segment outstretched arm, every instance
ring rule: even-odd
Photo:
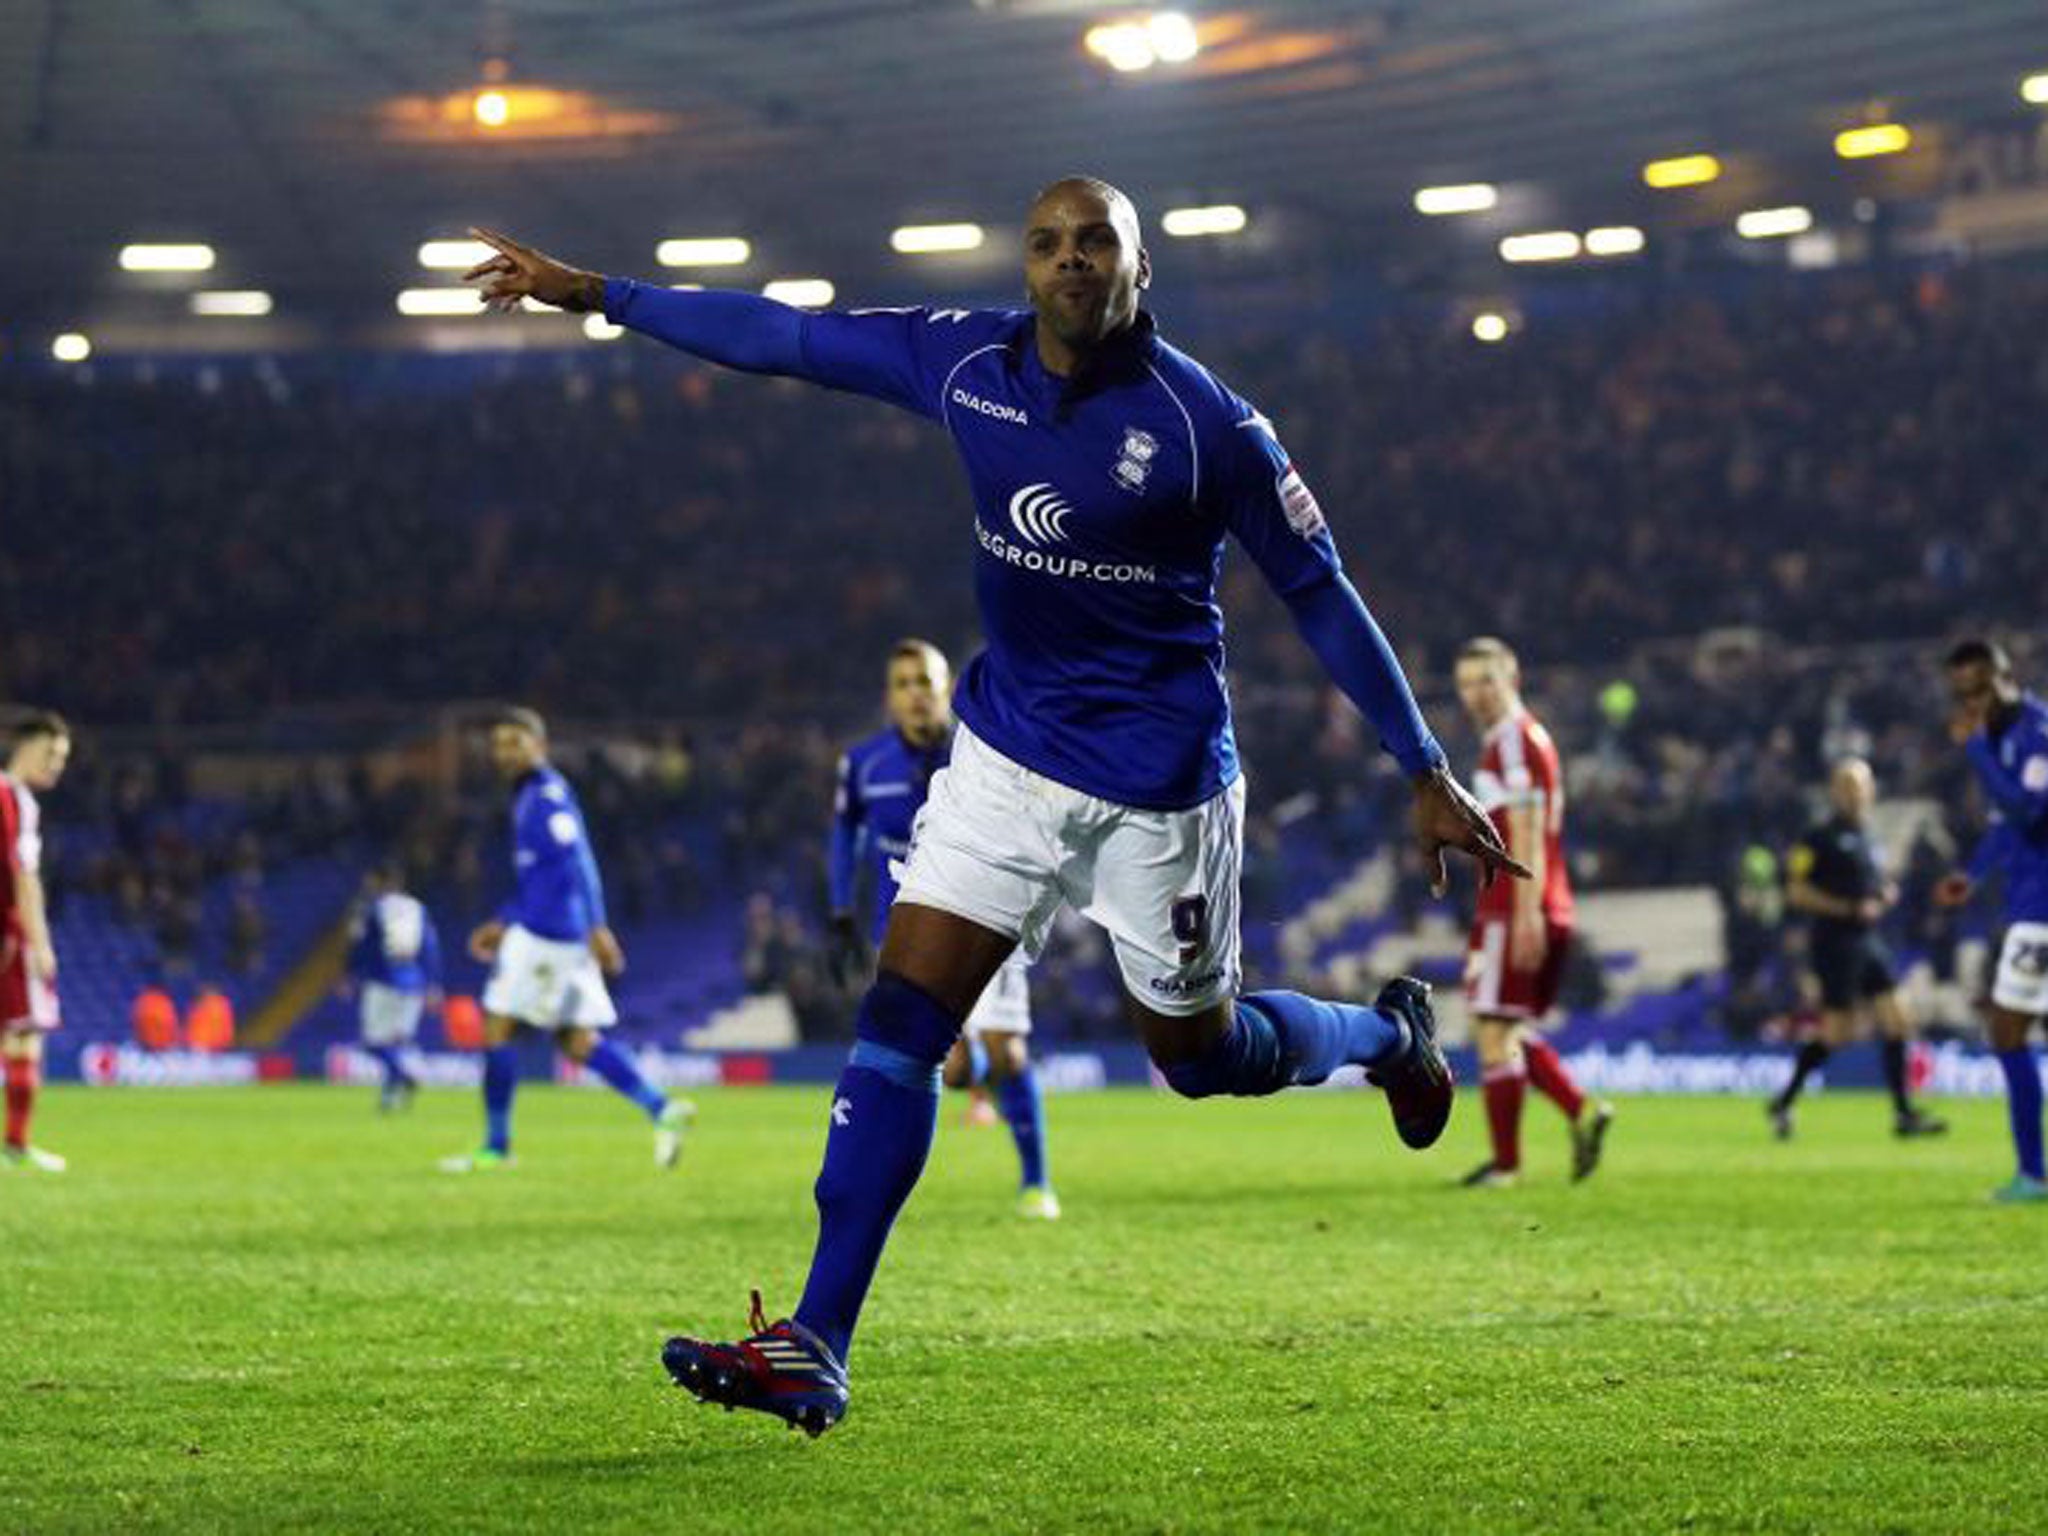
[[[514,309],[526,298],[574,312],[602,311],[609,320],[716,364],[753,373],[789,376],[875,398],[928,417],[940,416],[940,382],[959,358],[979,344],[984,333],[965,310],[861,310],[812,313],[750,293],[712,290],[675,290],[575,269],[493,230],[471,230],[497,252],[465,275],[480,282],[484,304],[500,311]]]
[[[1446,764],[1445,754],[1429,730],[1396,655],[1356,588],[1341,570],[1330,570],[1319,580],[1280,593],[1303,636],[1331,678],[1373,726],[1385,748],[1411,777],[1426,774]]]
[[[714,363],[751,372],[794,374],[802,371],[801,312],[771,299],[739,292],[671,290],[573,268],[495,231],[474,228],[471,232],[498,252],[466,273],[466,280],[479,281],[485,306],[504,313],[514,309],[526,298],[576,313],[602,312],[615,323],[626,325]]]

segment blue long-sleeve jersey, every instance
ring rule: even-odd
[[[419,993],[440,985],[441,965],[439,938],[434,922],[422,903],[410,895],[394,892],[379,896],[359,914],[347,962],[347,973],[357,983],[374,982],[404,992]]]
[[[1998,872],[2004,876],[2006,913],[2008,922],[2048,922],[2048,704],[2030,693],[2021,700],[2017,714],[2000,732],[1978,732],[1965,745],[1966,755],[1991,805],[1992,823],[1969,863],[1969,873],[1977,880]]]
[[[549,940],[580,941],[607,921],[602,883],[584,820],[573,790],[559,772],[545,763],[519,782],[511,813],[515,883],[514,895],[500,910],[499,918]]]
[[[927,795],[932,775],[948,763],[951,740],[943,739],[927,749],[914,746],[892,726],[853,745],[840,760],[829,849],[828,874],[829,901],[834,912],[852,911],[857,900],[859,875],[864,864],[870,871],[872,897],[871,932],[878,943],[898,889],[890,865],[907,857],[914,820]]]
[[[968,474],[975,508],[976,585],[987,645],[964,669],[953,700],[958,718],[1002,754],[1070,787],[1131,808],[1176,811],[1205,801],[1234,780],[1240,771],[1224,677],[1224,632],[1217,587],[1226,536],[1235,536],[1289,607],[1309,644],[1408,772],[1443,763],[1393,653],[1346,576],[1319,507],[1265,417],[1160,337],[1146,314],[1076,379],[1051,374],[1040,361],[1029,312],[914,309],[807,314],[747,294],[675,292],[617,279],[606,282],[607,317],[716,362],[864,394],[938,421],[949,431]]]

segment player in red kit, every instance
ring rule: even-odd
[[[1613,1109],[1604,1102],[1591,1105],[1555,1050],[1534,1028],[1554,1005],[1572,939],[1574,906],[1562,845],[1564,791],[1557,750],[1548,732],[1521,701],[1518,660],[1505,642],[1485,636],[1468,642],[1456,662],[1456,684],[1461,701],[1483,738],[1483,752],[1473,788],[1514,857],[1532,869],[1534,879],[1494,882],[1480,891],[1469,947],[1464,990],[1472,1013],[1493,1154],[1464,1181],[1474,1187],[1509,1186],[1519,1179],[1521,1110],[1530,1083],[1562,1109],[1572,1128],[1574,1182],[1588,1177],[1598,1165]]]
[[[66,1160],[29,1143],[28,1129],[40,1080],[44,1034],[58,1026],[57,963],[46,914],[40,873],[41,847],[39,793],[52,789],[62,776],[70,751],[70,730],[61,717],[43,711],[26,716],[14,726],[5,771],[0,774],[0,1065],[4,1065],[5,1141],[0,1150],[0,1166],[63,1172]]]

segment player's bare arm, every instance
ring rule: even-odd
[[[23,931],[28,962],[34,975],[46,983],[54,980],[57,973],[57,958],[48,926],[44,892],[40,872],[30,869],[17,870],[17,907]]]
[[[504,937],[506,926],[502,921],[492,920],[480,925],[471,932],[467,944],[467,949],[472,958],[484,964],[494,960]]]
[[[588,946],[603,973],[609,977],[615,977],[623,973],[626,964],[623,949],[613,930],[604,924],[592,929],[587,940]]]
[[[1529,875],[1514,888],[1514,910],[1509,939],[1511,963],[1519,970],[1535,970],[1542,964],[1549,947],[1549,937],[1542,904],[1545,870],[1545,842],[1542,823],[1543,812],[1535,805],[1520,805],[1510,808],[1508,854],[1526,866]]]

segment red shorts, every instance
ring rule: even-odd
[[[54,1031],[61,1023],[56,988],[30,975],[27,956],[17,943],[8,942],[0,946],[0,1030],[1,1031]]]
[[[1513,1019],[1540,1020],[1554,1007],[1574,933],[1570,924],[1546,919],[1548,942],[1544,960],[1534,969],[1516,969],[1509,961],[1510,922],[1504,918],[1482,918],[1472,929],[1465,973],[1465,995],[1472,1012],[1480,1016]]]

